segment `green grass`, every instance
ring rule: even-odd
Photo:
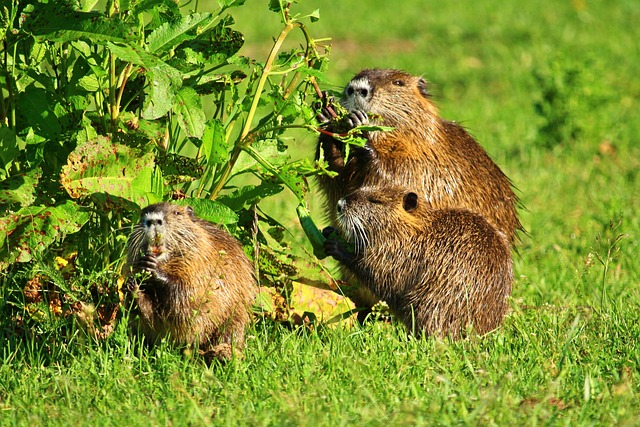
[[[486,336],[455,342],[436,340],[407,340],[400,327],[382,323],[350,328],[291,330],[265,320],[253,326],[243,360],[209,367],[167,346],[147,349],[121,325],[105,342],[95,342],[78,329],[54,328],[17,335],[10,324],[0,323],[0,425],[435,425],[635,425],[640,416],[640,265],[637,259],[640,248],[640,120],[640,43],[640,4],[635,1],[557,2],[552,6],[534,2],[465,1],[443,4],[432,0],[396,2],[391,13],[385,1],[362,2],[304,1],[298,7],[302,12],[320,8],[321,20],[310,27],[316,37],[332,36],[334,43],[326,87],[338,88],[363,67],[399,67],[427,78],[444,117],[463,122],[515,183],[524,206],[520,216],[528,232],[519,247],[511,312],[502,328]],[[266,11],[266,2],[250,0],[234,14],[239,29],[246,35],[246,54],[265,58],[271,37],[279,32],[277,16]],[[546,87],[554,88],[559,99],[553,112],[570,120],[565,126],[580,131],[576,139],[550,145],[540,132],[544,121],[534,108]],[[291,217],[291,231],[301,233],[292,216],[295,203],[285,195],[268,206],[280,217]],[[291,141],[299,156],[312,156],[314,142],[308,138]],[[6,276],[1,282],[3,296],[15,291],[16,283]],[[579,69],[579,81],[567,84],[564,80],[572,69]]]
[[[291,330],[269,323],[258,323],[251,331],[245,358],[223,366],[206,367],[198,360],[184,358],[179,351],[163,346],[148,350],[121,328],[103,344],[82,339],[81,333],[47,353],[40,348],[31,349],[26,345],[4,354],[0,374],[2,381],[2,424],[33,425],[305,425],[332,426],[341,425],[476,424],[530,425],[556,423],[609,425],[633,421],[640,413],[635,386],[637,379],[638,350],[633,341],[640,331],[637,307],[600,312],[596,310],[557,307],[518,311],[509,317],[501,330],[485,337],[456,342],[434,340],[408,340],[401,328],[380,323],[352,329]]]

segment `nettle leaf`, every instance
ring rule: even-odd
[[[230,7],[236,7],[240,6],[244,4],[246,0],[217,0],[218,4],[219,5],[221,9],[226,9]]]
[[[181,15],[179,4],[174,0],[143,0],[135,5],[131,15],[138,16],[144,13],[151,15],[151,22],[149,22],[149,28],[155,28],[161,25],[165,22],[179,19]]]
[[[3,124],[0,127],[0,141],[2,142],[0,145],[0,168],[6,169],[15,158],[20,154],[20,150],[25,148],[25,143],[19,138],[15,134],[12,129]],[[2,172],[0,170],[0,176],[2,176]]]
[[[57,240],[68,234],[76,233],[89,219],[89,214],[73,201],[67,201],[62,205],[49,207],[45,206],[32,206],[24,208],[15,213],[7,214],[0,218],[0,270],[4,270],[11,264],[17,262],[27,262],[32,260],[34,256],[42,253]]]
[[[26,21],[26,30],[31,32],[38,41],[47,41],[68,42],[83,38],[88,39],[95,43],[104,43],[108,41],[117,42],[125,42],[129,40],[136,40],[136,34],[137,26],[129,26],[118,17],[110,18],[99,12],[83,12],[75,7],[74,2],[68,1],[51,1],[46,4],[38,3],[34,10]]]
[[[202,149],[208,165],[221,164],[226,162],[229,158],[229,145],[226,139],[226,135],[224,127],[218,120],[213,119],[207,122],[202,138]]]
[[[18,203],[23,207],[31,205],[36,200],[35,191],[36,187],[42,175],[41,168],[36,168],[25,173],[8,178],[0,183],[0,210],[6,209],[9,206]]]
[[[22,117],[28,127],[32,127],[37,135],[41,136],[47,139],[52,139],[58,137],[62,132],[62,126],[56,115],[52,106],[54,104],[53,95],[45,89],[36,87],[32,84],[23,92],[19,94],[18,99],[23,114]]]
[[[245,206],[250,206],[257,203],[263,199],[277,194],[282,191],[283,187],[278,184],[270,182],[264,182],[257,186],[253,185],[246,185],[229,194],[219,197],[218,200],[236,212],[240,211]]]
[[[278,13],[282,10],[283,10],[283,4],[282,0],[269,0],[269,10]]]
[[[225,225],[236,224],[238,221],[238,215],[230,208],[219,201],[215,201],[204,199],[189,198],[176,201],[177,204],[185,206],[191,206],[194,210],[195,214],[199,217],[215,224],[221,224]]]
[[[157,51],[166,52],[174,48],[186,40],[192,39],[196,37],[197,30],[210,24],[214,20],[214,16],[210,13],[193,13],[189,15],[181,17],[177,22],[166,22],[149,34],[147,38],[147,47],[149,52],[153,53]]]
[[[143,153],[136,149],[123,145],[112,143],[109,138],[99,137],[79,146],[68,156],[67,165],[63,166],[60,178],[61,184],[72,198],[78,198],[90,196],[97,193],[104,193],[130,201],[140,206],[144,206],[149,202],[148,194],[154,191],[153,185],[154,157],[152,153]]]
[[[320,18],[320,11],[321,10],[317,9],[307,16],[310,18],[311,22],[317,22]]]
[[[154,68],[147,70],[147,79],[150,83],[148,87],[148,92],[144,102],[142,113],[143,118],[149,120],[154,120],[162,117],[170,111],[174,101],[177,91],[180,87],[180,83],[176,85],[172,75],[168,74],[161,69]]]
[[[175,97],[182,84],[182,76],[180,71],[171,66],[156,56],[147,52],[141,47],[111,43],[107,43],[107,47],[120,59],[140,66],[146,69],[148,85],[148,92],[143,106],[142,117],[149,120],[160,118],[169,112],[173,105]]]
[[[274,166],[280,166],[285,164],[290,158],[290,156],[286,155],[286,146],[280,141],[276,139],[263,139],[256,142],[250,147],[257,152]],[[234,169],[234,174],[238,174],[243,173],[257,164],[257,160],[245,151],[239,156]]]
[[[282,167],[279,173],[280,177],[283,181],[294,193],[300,202],[304,202],[305,195],[309,192],[309,185],[305,176],[302,175],[298,170],[296,163],[289,163]]]
[[[228,58],[236,54],[244,44],[244,36],[239,32],[228,27],[234,22],[232,19],[224,19],[213,28],[202,33],[197,38],[187,41],[181,44],[175,56],[190,64],[200,65],[207,64],[221,64],[226,62]]]
[[[176,116],[179,124],[182,129],[188,137],[202,138],[205,128],[206,117],[202,105],[201,99],[197,92],[192,87],[183,87],[177,92],[172,109]]]

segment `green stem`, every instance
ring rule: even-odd
[[[5,81],[7,85],[7,89],[9,90],[8,85],[9,87],[9,75],[7,67],[8,67],[7,45],[6,40],[3,40],[3,61],[2,65],[3,73],[5,76]],[[0,121],[6,125],[9,126],[7,110],[4,98],[0,87]]]
[[[283,178],[275,167],[250,146],[248,146],[243,149],[256,160],[260,165],[278,178],[297,198],[299,203],[296,212],[302,227],[313,248],[314,255],[319,259],[325,258],[324,247],[324,243],[326,239],[314,222],[306,205],[305,200],[298,196],[297,189],[293,187],[289,184],[289,180]]]
[[[121,74],[116,84],[119,86],[119,89],[116,101],[116,105],[118,106],[118,110],[121,104],[123,95],[127,80],[131,74],[131,70],[133,69],[133,64],[129,62]],[[119,110],[118,113],[119,116]]]
[[[297,27],[302,27],[302,24],[298,22],[287,22],[273,46],[266,62],[256,89],[252,104],[248,113],[245,125],[236,144],[233,149],[229,160],[220,173],[220,175],[211,192],[210,199],[215,200],[226,183],[237,160],[242,151],[251,144],[251,139],[247,138],[252,126],[253,119],[255,115],[264,87],[269,76],[274,62],[283,43],[291,30]]]
[[[117,92],[116,59],[115,55],[111,52],[109,54],[109,108],[112,131],[115,135],[117,120],[119,114],[119,110],[117,100]],[[120,9],[120,4],[119,0],[109,0],[107,6],[107,16],[111,18],[118,14]]]
[[[112,130],[115,134],[117,120],[118,116],[117,95],[117,88],[116,65],[116,59],[114,54],[110,52],[109,55],[110,68],[109,83],[109,107]]]

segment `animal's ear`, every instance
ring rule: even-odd
[[[418,81],[417,87],[419,91],[424,97],[429,98],[431,97],[431,94],[428,92],[427,87],[427,82],[422,78],[421,77]]]
[[[192,207],[187,205],[186,207],[186,211],[189,217],[192,218],[194,217],[194,211]]]
[[[410,193],[405,194],[403,198],[403,209],[407,212],[411,212],[415,210],[418,206],[418,196],[417,194],[413,192],[408,192]]]

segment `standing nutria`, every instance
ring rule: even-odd
[[[127,253],[128,275],[127,286],[134,294],[141,321],[142,332],[152,341],[165,337],[178,344],[197,344],[208,361],[214,357],[224,360],[231,358],[234,346],[239,352],[244,344],[245,329],[250,320],[249,310],[257,292],[256,281],[252,265],[237,240],[214,225],[195,216],[192,208],[168,203],[158,203],[142,209],[140,222],[136,225],[129,239]],[[146,272],[150,275],[137,283],[138,272]]]
[[[456,209],[432,209],[426,201],[416,193],[398,187],[380,188],[364,187],[337,202],[337,220],[338,230],[354,248],[352,253],[339,241],[329,237],[325,244],[325,252],[341,262],[377,297],[385,301],[400,318],[411,332],[420,333],[459,336],[471,325],[477,333],[485,333],[499,326],[507,309],[507,299],[511,292],[513,276],[511,255],[507,238],[481,216],[468,210]],[[323,233],[328,236],[333,230],[329,227]]]
[[[336,208],[338,200],[364,186],[400,186],[413,189],[432,209],[464,209],[480,214],[507,237],[510,247],[515,243],[517,230],[523,230],[516,213],[518,202],[510,181],[479,144],[460,125],[440,118],[436,106],[432,103],[424,79],[396,70],[371,69],[360,72],[347,85],[340,103],[350,112],[347,123],[350,128],[368,123],[370,116],[372,124],[393,127],[392,131],[373,131],[364,133],[367,141],[363,149],[352,149],[346,164],[343,152],[343,143],[327,133],[344,131],[328,120],[335,118],[335,113],[325,105],[318,119],[327,124],[319,139],[316,157],[320,158],[322,152],[330,170],[339,173],[333,177],[322,175],[319,179],[321,190],[327,195],[331,223],[336,225],[337,215]],[[376,301],[364,291],[351,297],[359,308],[370,306]],[[362,321],[368,312],[364,310],[359,317]]]

